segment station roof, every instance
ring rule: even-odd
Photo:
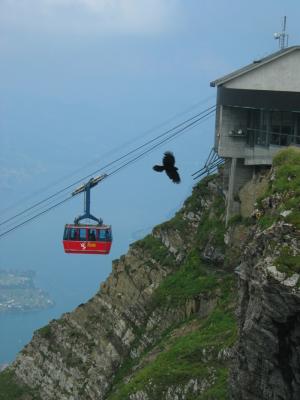
[[[210,83],[210,86],[215,87],[215,86],[219,86],[229,81],[245,74],[253,70],[257,69],[266,64],[271,62],[292,52],[300,50],[300,46],[292,46],[278,51],[267,56],[261,59],[255,60],[250,64],[235,71],[215,80]]]

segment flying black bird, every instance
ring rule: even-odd
[[[162,161],[163,165],[157,165],[153,166],[153,169],[158,172],[160,172],[165,171],[168,177],[175,183],[180,183],[180,177],[178,173],[178,169],[175,165],[175,158],[172,152],[166,152],[165,151],[164,156]]]

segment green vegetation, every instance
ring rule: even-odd
[[[151,256],[153,258],[162,265],[173,265],[174,261],[173,257],[172,256],[168,251],[167,249],[160,240],[151,235],[147,235],[145,238],[138,241],[131,246],[138,247],[144,251],[144,252],[148,252]]]
[[[217,175],[210,175],[201,180],[193,189],[193,192],[191,196],[184,202],[185,211],[189,211],[196,212],[202,209],[202,201],[206,199],[211,196],[211,192],[209,188],[208,187],[208,183],[214,180],[215,180]]]
[[[276,167],[288,164],[293,165],[299,165],[300,167],[300,148],[291,146],[278,152],[275,156],[273,160],[273,165]]]
[[[285,218],[287,222],[292,224],[296,226],[297,229],[300,229],[300,211],[294,211]],[[300,199],[297,198],[298,201],[300,201]],[[299,205],[298,203],[298,207],[299,209]]]
[[[128,358],[119,370],[113,384],[114,391],[109,395],[109,400],[126,400],[132,394],[144,389],[152,400],[161,400],[170,386],[183,385],[194,379],[207,382],[207,390],[200,394],[189,393],[189,399],[208,400],[225,400],[229,398],[228,389],[228,366],[225,360],[220,359],[220,352],[233,346],[237,337],[237,328],[234,312],[236,291],[235,286],[235,278],[232,273],[220,270],[220,268],[203,260],[201,253],[208,242],[220,251],[225,250],[224,237],[225,230],[224,221],[224,201],[222,197],[211,193],[206,185],[214,177],[208,177],[193,189],[193,194],[185,203],[183,210],[179,211],[171,220],[155,228],[165,230],[177,230],[189,243],[192,247],[181,266],[173,269],[173,273],[166,277],[153,294],[152,309],[166,308],[176,313],[176,307],[181,307],[190,299],[199,298],[203,296],[207,299],[215,299],[216,304],[213,310],[207,318],[199,318],[195,315],[175,326],[170,327],[160,336],[160,341],[146,349],[140,358],[136,360]],[[168,250],[155,238],[149,236],[136,244],[146,250],[154,258],[164,264],[168,257]],[[201,211],[203,196],[209,196],[208,200],[214,199],[208,210],[202,214],[201,221],[196,236],[190,237],[189,222],[183,219],[183,213]]]
[[[213,385],[206,391],[203,394],[196,397],[195,400],[229,400],[228,381],[229,376],[228,369],[229,368],[223,367],[219,367],[216,371],[216,379]]]
[[[46,339],[51,339],[52,334],[51,329],[51,328],[50,324],[48,324],[41,328],[36,331],[40,336]]]
[[[294,204],[298,204],[299,208],[299,202],[294,202],[297,197],[299,201],[300,191],[300,149],[295,147],[291,147],[280,151],[274,158],[273,163],[275,168],[275,179],[272,183],[272,193],[278,192],[285,194],[284,199],[287,204],[285,205]]]
[[[258,221],[258,225],[263,229],[267,229],[268,228],[279,219],[278,215],[274,215],[266,214],[267,215],[263,215]]]
[[[273,160],[274,172],[275,170],[274,180],[270,182],[270,185],[266,193],[257,201],[259,208],[263,210],[264,213],[258,220],[259,225],[264,229],[270,226],[275,222],[283,218],[289,223],[294,224],[299,230],[300,226],[300,149],[296,147],[289,147],[278,152]],[[274,208],[266,209],[263,205],[263,200],[269,196],[278,198],[281,203]],[[285,217],[283,217],[279,214],[286,210],[292,211]]]
[[[224,211],[225,207],[224,200],[221,196],[216,196],[215,200],[208,211],[203,216],[200,224],[198,230],[196,240],[198,247],[202,248],[206,245],[208,241],[215,247],[224,252],[225,252],[225,248],[224,237],[225,232]]]
[[[201,260],[200,256],[196,250],[192,250],[188,256],[183,266],[177,271],[165,279],[154,294],[153,299],[155,306],[161,306],[166,303],[170,305],[172,304],[175,306],[186,301],[187,299],[195,297],[197,294],[206,293],[212,291],[218,287],[218,282],[216,274],[209,270],[209,266]]]
[[[228,370],[226,362],[219,357],[220,351],[230,348],[235,342],[237,337],[237,327],[232,308],[234,303],[234,286],[233,276],[220,279],[219,286],[221,294],[218,304],[210,315],[204,320],[195,319],[185,323],[185,333],[178,334],[174,329],[166,335],[159,344],[160,351],[158,355],[135,373],[132,376],[128,383],[118,384],[115,392],[110,395],[109,400],[122,400],[129,399],[129,395],[143,389],[151,394],[151,399],[161,399],[167,388],[174,385],[184,385],[191,379],[205,380],[210,383],[207,391],[197,397],[197,399],[228,399]],[[214,379],[212,384],[212,374]]]
[[[13,372],[7,369],[0,373],[0,400],[40,400],[40,397],[31,389],[24,385],[21,385],[17,382]]]
[[[192,212],[196,213],[202,210],[203,207],[202,202],[212,198],[212,193],[208,187],[208,183],[215,179],[217,175],[213,175],[204,178],[201,182],[196,185],[193,189],[192,195],[185,201],[182,209],[176,213],[174,217],[160,225],[159,225],[154,229],[172,230],[176,230],[180,232],[182,236],[186,237],[190,237],[189,223],[183,217],[184,213]]]
[[[280,256],[276,259],[275,264],[277,269],[281,272],[285,272],[289,276],[293,275],[295,273],[300,273],[300,255],[293,255],[290,248],[288,247],[283,247]]]
[[[237,224],[239,224],[243,222],[243,218],[241,214],[237,214],[233,216],[229,219],[228,224],[228,226],[233,226]]]

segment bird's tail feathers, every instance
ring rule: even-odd
[[[160,172],[164,171],[165,167],[164,169],[164,166],[156,165],[154,167],[153,165],[153,170],[154,170],[158,172]]]

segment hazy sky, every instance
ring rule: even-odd
[[[283,16],[287,15],[290,45],[300,44],[299,20],[300,16],[300,4],[298,0],[254,0],[246,2],[238,0],[0,0],[0,186],[1,196],[0,215],[2,220],[114,159],[181,120],[215,103],[215,89],[209,87],[209,82],[235,69],[277,50],[278,42],[274,40],[273,33],[280,30]],[[139,236],[139,231],[149,230],[172,214],[190,192],[193,184],[191,174],[203,164],[213,141],[213,118],[202,125],[159,149],[94,189],[92,197],[92,212],[114,226],[114,241],[112,255],[107,258],[66,256],[62,251],[61,240],[64,224],[82,212],[82,199],[78,198],[0,241],[0,268],[33,268],[46,273],[53,264],[70,272],[73,267],[88,263],[96,268],[103,263],[103,279],[109,271],[111,259],[126,251],[129,243]],[[172,150],[175,154],[183,181],[181,185],[173,185],[167,178],[152,171],[152,165],[160,161],[165,150]],[[188,109],[195,104],[199,105],[151,134],[146,132],[150,129]],[[53,185],[65,177],[64,181]]]

